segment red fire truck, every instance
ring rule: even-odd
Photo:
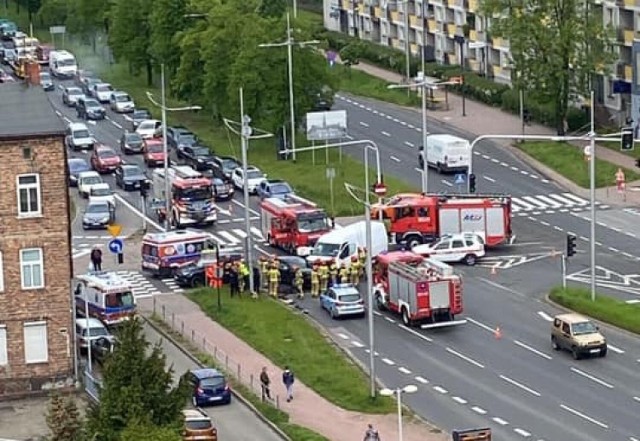
[[[261,215],[261,225],[262,233],[272,247],[277,247],[285,250],[291,254],[305,255],[320,237],[331,230],[327,215],[325,211],[312,202],[294,195],[289,195],[283,199],[277,198],[266,198],[260,203]]]
[[[405,326],[421,325],[422,329],[456,325],[466,323],[466,320],[454,320],[456,314],[460,314],[463,310],[463,299],[462,280],[460,276],[453,273],[452,267],[441,262],[427,259],[411,252],[403,251],[394,251],[380,254],[376,258],[376,264],[374,274],[374,299],[379,310],[392,312],[400,315]]]
[[[511,197],[506,195],[434,195],[415,193],[402,193],[392,197],[382,204],[376,204],[372,211],[372,218],[378,217],[381,211],[390,224],[388,229],[392,243],[405,243],[411,248],[419,244],[431,242],[446,234],[474,233],[483,238],[486,246],[496,246],[507,242],[512,238],[511,219]]]

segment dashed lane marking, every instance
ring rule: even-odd
[[[552,357],[528,345],[517,340],[514,340],[514,343],[518,346],[535,354],[548,360],[552,360]]]
[[[402,161],[398,158],[392,155],[391,154],[390,159],[394,161],[394,162],[398,162],[398,163]]]
[[[594,376],[574,367],[571,367],[570,370],[575,373],[594,382],[603,386],[609,389],[614,389],[614,386]]]
[[[361,121],[362,122],[359,122],[360,125],[364,127],[369,127],[369,124],[366,123]]]
[[[419,333],[419,332],[409,328],[403,324],[399,324],[399,327],[403,330],[410,333],[415,336],[423,340],[429,342],[434,341],[430,338],[424,335]]]
[[[494,183],[496,182],[496,180],[488,176],[484,175],[483,174],[483,178],[488,181]]]
[[[543,311],[538,311],[537,314],[546,321],[550,322],[553,321],[552,317],[545,312]]]
[[[616,353],[620,354],[624,354],[626,352],[622,349],[617,347],[610,344],[607,344],[608,349]]]
[[[531,436],[531,433],[530,433],[523,429],[519,428],[515,428],[514,431],[516,433],[526,438]]]
[[[486,368],[485,367],[484,365],[469,357],[448,347],[445,350],[449,353],[460,358],[465,361],[466,361],[471,364],[482,369]]]
[[[434,386],[433,389],[434,390],[437,392],[441,394],[446,394],[449,392],[446,389],[440,386]]]
[[[381,131],[381,133],[382,135],[387,137],[391,137],[391,134],[385,131]]]
[[[350,337],[347,335],[343,333],[338,333],[337,335],[343,339],[348,340]]]
[[[559,406],[564,410],[573,414],[574,415],[584,419],[604,429],[608,429],[609,427],[608,425],[589,416],[581,412],[563,404]]]
[[[395,364],[395,362],[387,358],[382,358],[382,361],[386,364],[390,366],[394,366]]]
[[[398,369],[401,373],[409,375],[411,374],[411,371],[408,369],[404,367],[399,367]]]
[[[464,399],[460,397],[456,396],[452,397],[452,399],[458,403],[463,405],[468,403],[467,400]]]
[[[540,393],[521,383],[508,377],[503,375],[499,375],[499,379],[500,378],[506,382],[527,392],[537,397],[540,397],[541,395]]]
[[[429,382],[430,381],[420,376],[417,376],[413,378],[421,384],[428,384]]]
[[[482,408],[477,406],[473,406],[471,409],[475,412],[481,415],[483,415],[487,414],[487,411]]]
[[[413,147],[412,148],[416,146],[412,143],[408,141],[405,141],[404,144],[409,147]]]
[[[364,348],[362,347],[366,346],[358,341],[351,341],[351,344],[356,347],[360,348]]]
[[[498,417],[495,417],[491,419],[493,420],[493,421],[502,426],[505,426],[509,424],[508,422],[503,419]]]

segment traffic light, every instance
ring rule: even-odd
[[[469,180],[469,189],[470,193],[475,193],[476,191],[476,175],[472,173],[471,173],[468,178]]]
[[[622,128],[621,141],[621,145],[620,147],[621,151],[630,151],[634,150],[634,131],[632,127]]]
[[[142,181],[141,180],[140,189],[140,193],[141,197],[146,198],[148,197],[149,192],[151,185],[150,181],[146,180]]]
[[[567,248],[566,253],[567,257],[575,256],[576,252],[576,242],[577,238],[576,236],[572,234],[568,234],[567,237]]]

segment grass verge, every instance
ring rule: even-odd
[[[638,305],[628,304],[621,300],[611,297],[598,294],[595,301],[591,301],[591,294],[588,289],[571,287],[564,289],[561,287],[554,287],[550,293],[549,298],[555,302],[567,308],[634,333],[640,334],[640,308]]]
[[[246,399],[266,418],[273,423],[290,437],[294,441],[329,441],[327,438],[309,429],[289,422],[289,415],[269,404],[264,402],[250,389],[236,379],[232,373],[228,372],[228,376],[232,386],[239,394]],[[219,365],[212,355],[203,352],[192,343],[177,332],[173,330],[160,318],[156,316],[153,316],[149,319],[164,332],[168,334],[203,364],[208,366],[215,367],[224,371],[224,367]]]
[[[554,170],[581,187],[585,188],[589,188],[589,162],[584,160],[583,153],[579,148],[560,142],[542,141],[544,142],[527,142],[515,144],[515,146],[542,163]],[[603,160],[596,159],[596,188],[611,186],[615,185],[615,176],[618,166]],[[628,169],[624,169],[627,181],[628,182],[634,181],[640,179],[640,175],[634,171]]]
[[[338,78],[340,90],[346,92],[356,95],[405,106],[419,106],[420,99],[414,91],[407,93],[407,89],[389,89],[388,86],[394,84],[361,71],[354,67],[350,68],[342,65],[338,65],[334,67],[334,74]]]
[[[328,338],[300,314],[294,314],[286,307],[270,299],[264,298],[254,301],[246,299],[230,298],[225,287],[222,301],[223,307],[220,313],[217,308],[217,298],[210,289],[200,289],[187,293],[188,298],[195,302],[206,314],[264,355],[278,366],[290,366],[300,380],[328,400],[344,409],[367,413],[386,413],[393,412],[395,408],[393,400],[384,397],[370,398],[368,391],[368,381],[361,369],[345,357]]]

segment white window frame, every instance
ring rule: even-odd
[[[3,253],[4,252],[0,251],[0,293],[4,292],[4,276],[3,257]]]
[[[46,321],[39,321],[37,322],[25,322],[23,325],[23,339],[25,360],[25,364],[47,363],[49,361],[48,346],[48,329]],[[41,346],[37,351],[43,353],[43,355],[30,353],[31,346],[27,344],[27,328],[35,328],[33,327],[44,328],[44,338],[41,342]]]
[[[8,353],[7,334],[6,325],[0,325],[0,366],[4,366],[8,365]]]
[[[32,173],[30,174],[24,174],[16,176],[16,181],[18,209],[18,217],[38,217],[42,215],[42,199],[40,178],[39,174]],[[22,200],[21,193],[24,189],[27,193],[27,203],[28,209],[25,213],[21,211]],[[31,190],[35,190],[36,193],[37,209],[36,211],[30,211],[31,199]],[[20,178],[28,178],[31,177],[36,177],[36,182],[32,184],[20,184]]]
[[[22,290],[26,290],[39,289],[44,288],[45,284],[44,277],[44,253],[42,248],[26,248],[20,250],[20,264],[21,286]],[[23,257],[25,252],[29,252],[30,251],[39,251],[39,260],[34,262],[30,261],[25,262]],[[33,285],[33,268],[39,266],[40,276],[40,285]],[[24,270],[27,265],[31,267],[32,280],[28,281],[25,280],[25,272]],[[25,284],[25,282],[30,282],[30,284]]]

